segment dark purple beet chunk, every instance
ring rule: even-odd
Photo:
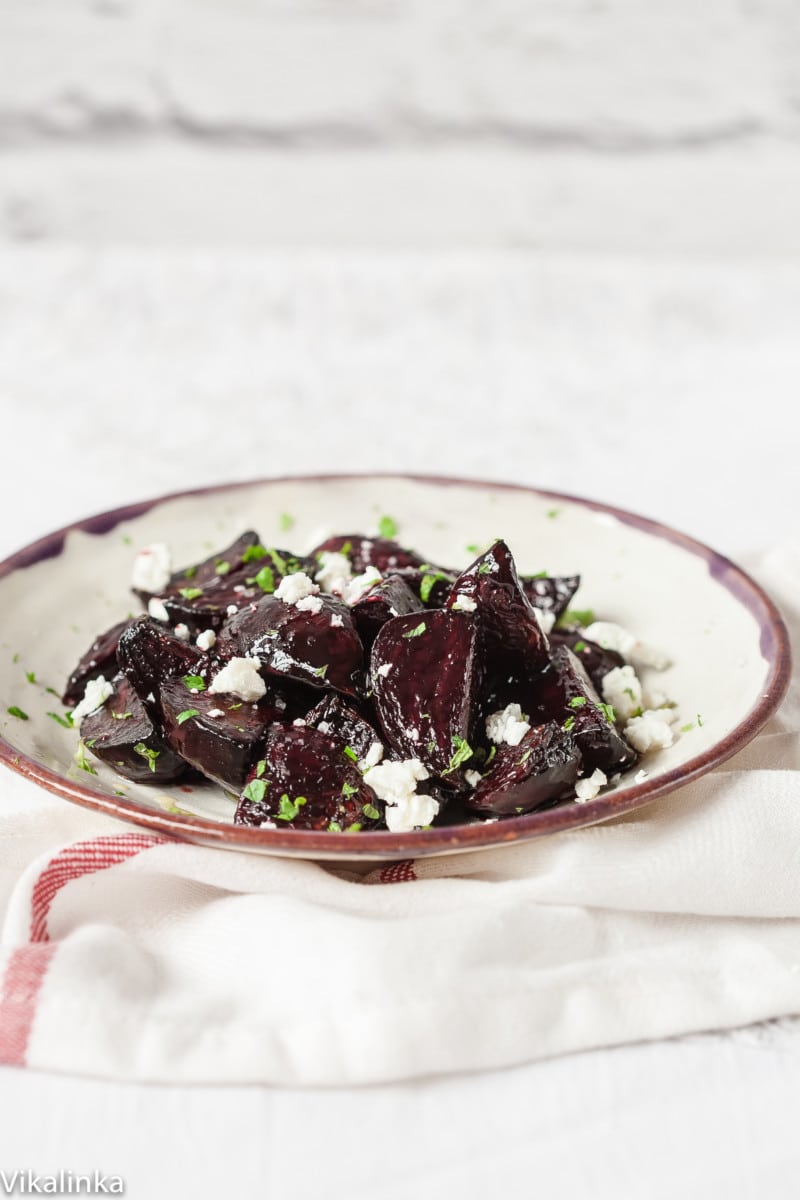
[[[554,721],[531,729],[517,746],[501,745],[498,749],[491,768],[474,790],[464,797],[464,804],[470,810],[485,816],[505,816],[529,812],[553,802],[573,790],[582,764],[582,757],[574,739]]]
[[[383,744],[383,740],[372,724],[338,694],[330,693],[321,700],[305,717],[306,724],[338,739],[354,751],[358,760],[364,759],[372,745],[377,742]]]
[[[522,701],[522,707],[531,713],[531,721],[547,721],[554,720],[571,733],[583,757],[586,771],[590,774],[596,767],[607,773],[628,770],[638,759],[638,755],[616,728],[592,683],[578,659],[566,645],[551,649],[549,669],[540,676],[531,692],[534,702],[529,710]]]
[[[320,554],[324,552],[344,554],[350,561],[353,574],[358,575],[362,574],[367,566],[373,566],[382,574],[389,574],[395,570],[410,567],[419,568],[425,561],[414,551],[404,548],[396,541],[379,537],[369,538],[360,533],[331,536],[312,550],[311,558],[318,559]]]
[[[304,611],[273,596],[266,596],[231,619],[225,636],[235,645],[237,655],[258,657],[265,671],[274,675],[296,680],[316,688],[331,688],[348,695],[358,695],[363,689],[363,648],[348,608],[343,604],[327,596],[319,596],[323,606],[319,612]]]
[[[382,821],[383,805],[367,785],[360,771],[345,753],[345,743],[310,727],[271,726],[261,760],[254,765],[240,799],[234,819],[235,823],[257,826],[270,821],[278,827],[318,830],[337,829],[376,828]]]
[[[426,608],[443,608],[458,573],[424,563],[422,568],[407,567],[397,571],[396,575],[404,581]],[[396,573],[392,572],[391,578]]]
[[[87,683],[101,675],[108,679],[117,673],[117,647],[120,634],[130,622],[126,620],[114,625],[96,639],[83,655],[70,676],[62,698],[63,703],[70,707],[77,705],[83,697]]]
[[[258,535],[253,531],[246,531],[226,548],[212,555],[207,559],[172,573],[165,592],[177,595],[180,589],[204,588],[223,579],[244,566],[245,555],[260,544]],[[136,594],[145,606],[154,593],[134,588]]]
[[[202,658],[200,650],[173,636],[166,626],[159,625],[146,617],[142,617],[130,623],[120,636],[117,653],[119,665],[130,681],[149,714],[159,723],[161,719],[159,689],[162,682],[173,677],[196,674]]]
[[[423,605],[414,593],[402,579],[397,576],[390,576],[374,586],[352,606],[351,612],[359,634],[366,649],[370,648],[382,626],[391,618],[423,610]]]
[[[567,645],[579,660],[598,691],[601,691],[603,679],[613,668],[625,666],[625,660],[618,652],[602,647],[598,644],[584,638],[579,630],[554,630],[549,634],[551,646]]]
[[[163,784],[176,779],[186,772],[186,763],[170,749],[157,732],[130,682],[122,673],[113,678],[114,692],[97,712],[87,715],[80,724],[80,736],[92,753],[124,777],[136,782],[148,784]]]
[[[521,576],[520,581],[525,594],[533,606],[552,613],[557,620],[566,610],[580,583],[580,575],[561,577],[535,576]]]
[[[521,588],[513,557],[504,541],[499,540],[474,562],[456,581],[447,600],[447,607],[451,609],[464,597],[476,604],[475,614],[479,619],[487,657],[495,664],[502,664],[524,674],[534,674],[548,665],[548,644],[535,612]]]
[[[473,614],[442,610],[393,618],[383,626],[373,646],[370,672],[375,704],[384,733],[391,746],[404,759],[417,758],[434,774],[455,785],[457,779],[450,767],[454,755],[471,734],[480,679],[477,651],[478,627]]]
[[[241,791],[251,765],[262,748],[270,722],[282,719],[284,713],[266,698],[256,704],[244,703],[235,696],[190,691],[181,679],[170,679],[161,685],[160,696],[164,725],[164,734],[170,745],[184,760],[208,777],[230,790]],[[222,712],[223,716],[209,716],[213,712]]]

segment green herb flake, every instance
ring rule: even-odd
[[[545,569],[527,577],[532,580],[548,577],[548,573]]]
[[[257,804],[263,803],[265,797],[268,785],[267,781],[257,778],[252,780],[247,784],[242,793],[242,798]]]
[[[64,716],[54,712],[47,712],[47,716],[55,721],[64,728],[69,729],[73,728],[73,723],[70,714],[68,713]]]
[[[215,570],[218,575],[225,575],[229,573],[231,569],[231,564],[226,560],[218,560],[215,564]]]
[[[268,548],[266,553],[270,558],[276,570],[283,576],[287,574],[293,573],[290,566],[287,562],[277,550],[273,548]],[[297,570],[298,563],[294,569]]]
[[[30,672],[25,672],[26,678],[29,683],[34,684],[36,683],[36,676],[34,671],[28,671]]]
[[[403,638],[408,639],[419,637],[426,631],[426,623],[423,621],[418,624],[415,628],[403,634]]]
[[[75,761],[78,768],[90,774],[97,775],[96,769],[89,761],[86,756],[86,746],[83,741],[79,741],[75,757]]]
[[[680,727],[680,733],[687,733],[695,728],[695,722],[690,722],[685,724]]]
[[[563,722],[562,728],[564,731],[568,732],[574,727],[576,722],[574,716],[570,715],[564,723]]]
[[[480,564],[478,568],[478,574],[482,575],[486,575],[492,573],[492,567],[490,563],[486,562]]]
[[[378,809],[373,804],[367,803],[362,808],[362,812],[365,817],[372,820],[379,820],[381,815]]]
[[[354,822],[343,831],[348,834],[353,833],[359,833],[362,829],[362,824],[358,822]]]
[[[325,664],[315,669],[314,668],[313,673],[317,678],[324,679],[327,673],[329,664]]]
[[[268,553],[265,547],[258,543],[247,548],[242,557],[242,562],[245,564],[263,559]]]
[[[125,720],[130,719],[134,716],[132,712],[128,711],[128,712],[117,713],[113,712],[111,714],[112,718],[116,720]]]
[[[275,590],[275,581],[273,567],[265,566],[260,569],[256,575],[247,579],[248,585],[255,584],[264,592],[271,595]]]
[[[358,792],[358,787],[350,784],[346,780],[342,786],[341,792],[344,797],[347,798]]]
[[[49,686],[45,688],[46,693],[59,697],[59,692],[54,688]]]
[[[180,588],[180,595],[187,600],[191,601],[198,598],[203,595],[203,589],[196,587]]]
[[[704,723],[702,716],[698,713],[696,718],[698,727],[702,727]]]
[[[567,609],[558,620],[557,627],[562,628],[577,625],[584,627],[593,624],[596,619],[594,611],[589,609],[585,610]],[[586,648],[584,644],[581,648]]]
[[[452,739],[452,744],[454,752],[449,762],[448,766],[442,773],[443,776],[451,773],[472,757],[473,751],[467,740],[462,738],[458,735],[454,735]]]
[[[634,700],[635,698],[633,689],[631,687],[627,687],[623,689],[624,694],[628,695],[631,700]]]
[[[574,651],[577,654],[582,653],[588,649],[588,644],[584,641],[580,640],[575,644]]]
[[[358,756],[355,750],[350,746],[346,745],[343,752],[345,756],[354,762],[358,763]]]
[[[480,553],[480,547],[476,544],[467,544],[465,548],[468,554],[476,555]]]
[[[420,598],[423,603],[427,603],[430,597],[433,588],[437,582],[447,579],[446,575],[440,572],[426,573],[423,577],[420,584]]]
[[[195,577],[198,569],[196,565],[192,565],[184,570],[182,574],[183,574],[184,578],[191,579]]]
[[[198,675],[188,674],[182,678],[182,682],[187,689],[194,692],[201,692],[205,690],[206,685],[204,679]]]
[[[255,768],[256,778],[259,779],[264,775],[266,768],[266,761],[262,759],[258,761]]]
[[[298,801],[292,801],[286,792],[280,797],[279,806],[279,811],[276,815],[276,818],[281,820],[290,821],[297,817],[299,810],[299,806]]]
[[[574,709],[581,708],[585,706],[587,702],[585,697],[581,696],[577,696],[569,701],[569,707]]]
[[[518,761],[516,765],[520,766],[525,765],[531,756],[533,752],[531,748],[525,750],[522,756]]]
[[[340,823],[335,821],[330,821],[327,828],[329,832],[342,833],[342,827]]]
[[[193,717],[200,715],[199,711],[195,708],[190,708],[185,710],[184,710],[177,715],[177,723],[181,725]]]
[[[132,545],[132,539],[130,535],[123,535],[121,539],[122,543],[126,545]]]
[[[597,706],[597,709],[604,715],[609,724],[614,724],[616,720],[616,714],[612,705],[600,702]]]
[[[295,523],[295,518],[290,514],[286,512],[282,512],[279,517],[279,528],[284,532],[291,530]]]
[[[546,515],[548,519],[554,519],[558,517],[561,510],[558,508],[552,508],[546,511]]]
[[[396,521],[390,516],[385,515],[380,518],[378,525],[379,537],[386,539],[392,539],[396,538],[398,531],[398,527]]]
[[[22,721],[26,721],[30,718],[22,709],[15,705],[11,705],[7,709],[8,714]]]
[[[491,763],[496,755],[497,751],[497,745],[492,745],[488,756],[486,759],[485,766],[488,767]]]
[[[133,746],[134,751],[147,761],[150,771],[155,773],[156,767],[156,761],[161,752],[147,747],[142,741]]]

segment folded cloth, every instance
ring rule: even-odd
[[[383,866],[365,877],[309,862],[253,856],[171,842],[55,800],[10,775],[3,780],[0,830],[5,834],[0,885],[8,897],[1,961],[0,1061],[116,1078],[180,1082],[270,1082],[299,1085],[364,1083],[501,1066],[587,1048],[732,1026],[800,1012],[800,689],[796,677],[785,704],[756,741],[719,769],[645,809],[608,823],[505,849]],[[785,549],[769,554],[758,572],[781,604],[795,633],[800,629],[800,552]]]

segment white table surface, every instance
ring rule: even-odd
[[[797,536],[800,351],[800,266],[755,260],[696,263],[520,254],[382,255],[98,251],[49,248],[0,250],[0,404],[4,431],[1,554],[81,515],[174,488],[267,474],[370,469],[430,471],[533,483],[630,507],[685,529],[737,558]],[[788,1020],[751,1029],[599,1051],[482,1075],[346,1091],[131,1086],[0,1069],[0,1169],[109,1171],[125,1176],[131,1197],[259,1195],[269,1198],[525,1195],[615,1197],[787,1197],[797,1195],[800,1025]]]

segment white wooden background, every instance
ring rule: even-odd
[[[470,245],[650,252],[783,254],[800,250],[800,4],[792,0],[349,0],[0,0],[0,236],[5,239],[270,244]]]

